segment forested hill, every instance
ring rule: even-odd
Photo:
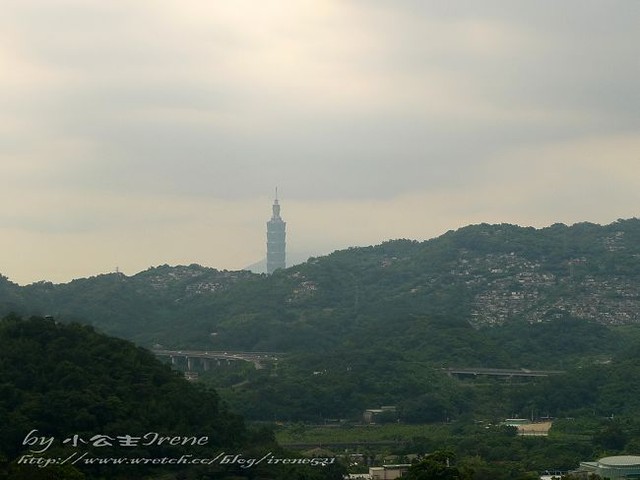
[[[98,334],[91,327],[59,324],[51,320],[35,318],[26,321],[14,316],[0,320],[0,439],[0,478],[92,478],[143,478],[150,469],[130,466],[98,469],[86,465],[43,468],[15,461],[23,455],[46,458],[66,458],[75,451],[90,452],[90,456],[121,457],[134,455],[152,457],[210,453],[217,449],[246,448],[249,437],[241,418],[226,411],[215,392],[193,385],[154,358],[152,354],[125,341]],[[167,436],[205,436],[209,439],[194,448],[158,446],[152,442],[143,447],[141,437],[154,432]],[[32,438],[53,438],[50,447],[35,456],[32,450],[41,450],[44,445],[26,440],[30,433]],[[118,448],[120,439],[129,434],[134,444],[126,448]],[[186,469],[182,467],[172,468],[174,472]],[[96,435],[104,439],[96,442]]]
[[[163,265],[150,268],[131,277],[120,273],[110,273],[88,278],[78,279],[64,285],[43,281],[22,287],[0,276],[0,314],[17,313],[25,315],[51,316],[66,321],[77,320],[82,323],[92,323],[104,332],[126,338],[143,340],[148,338],[144,333],[174,323],[175,319],[184,315],[195,297],[217,297],[236,283],[258,276],[246,271],[221,271],[196,265],[170,267]]]
[[[383,343],[395,350],[420,349],[439,335],[439,326],[457,330],[473,344],[475,332],[494,326],[543,325],[560,321],[600,331],[597,326],[640,323],[640,220],[630,218],[606,226],[584,223],[568,226],[557,224],[541,229],[485,224],[469,226],[428,241],[394,240],[375,246],[343,250],[267,276],[241,272],[218,271],[194,265],[186,267],[156,267],[131,277],[120,274],[108,274],[60,285],[41,283],[20,287],[4,279],[0,283],[0,310],[53,315],[61,320],[76,319],[93,323],[100,329],[147,345],[160,344],[167,347],[286,351],[321,351],[334,347],[366,348]],[[473,350],[475,345],[468,343],[462,347]]]
[[[15,480],[104,480],[159,478],[167,480],[272,478],[277,479],[342,479],[341,467],[317,468],[307,465],[256,464],[247,469],[237,462],[224,461],[224,453],[245,458],[261,458],[269,453],[280,457],[286,453],[276,444],[272,430],[264,427],[247,427],[240,416],[231,412],[211,387],[187,381],[182,374],[159,361],[150,352],[127,341],[98,333],[90,326],[58,323],[54,320],[34,317],[27,319],[7,315],[0,323],[0,479]]]

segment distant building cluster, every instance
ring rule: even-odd
[[[539,323],[550,319],[570,316],[609,325],[622,325],[640,322],[640,296],[637,283],[633,277],[622,275],[597,276],[593,273],[590,259],[583,256],[571,259],[561,264],[562,272],[551,273],[539,262],[529,260],[516,253],[490,254],[478,257],[461,248],[456,263],[449,272],[453,279],[463,283],[471,289],[477,289],[473,304],[470,322],[473,326],[501,325],[515,318],[523,319],[530,323]],[[618,251],[625,248],[619,245],[621,234],[605,238],[605,246],[608,251]],[[410,293],[420,293],[418,287]]]

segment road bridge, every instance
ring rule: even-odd
[[[548,377],[548,376],[564,374],[564,371],[554,370],[532,370],[523,368],[517,369],[484,368],[461,368],[450,367],[442,369],[450,376],[457,375],[480,376],[478,375],[504,377]]]
[[[198,363],[206,372],[214,363],[218,365],[223,361],[229,362],[236,361],[244,361],[253,363],[256,369],[264,368],[264,362],[275,362],[285,354],[278,352],[252,352],[230,351],[211,351],[152,349],[151,352],[160,357],[169,357],[174,366],[180,358],[185,359],[187,370],[191,372]]]

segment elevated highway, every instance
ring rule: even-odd
[[[519,369],[482,368],[461,368],[450,367],[442,369],[450,376],[456,375],[463,376],[478,376],[482,375],[486,376],[507,377],[548,377],[548,376],[564,374],[564,371],[554,370],[533,370],[521,368]]]
[[[278,352],[252,352],[230,351],[211,351],[152,349],[152,353],[159,357],[167,357],[171,359],[171,363],[175,365],[180,358],[186,361],[187,368],[190,372],[198,362],[204,370],[208,370],[213,363],[218,364],[223,361],[229,362],[236,361],[243,361],[253,363],[256,369],[263,368],[265,362],[275,362],[285,354]]]

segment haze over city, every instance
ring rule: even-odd
[[[184,1],[5,0],[0,21],[0,273],[21,284],[42,280],[61,282],[116,270],[131,275],[152,265],[197,263],[217,268],[241,269],[265,257],[265,232],[276,185],[287,227],[288,255],[293,260],[396,238],[426,239],[471,223],[512,223],[537,226],[584,221],[602,223],[637,216],[640,203],[639,33],[640,3],[632,0],[501,1],[259,1],[210,2]]]

